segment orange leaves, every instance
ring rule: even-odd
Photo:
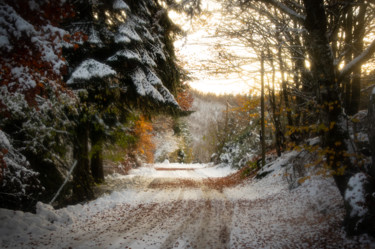
[[[88,40],[88,36],[82,32],[76,32],[72,34],[65,34],[62,39],[66,42],[69,43],[73,44],[73,47],[75,50],[79,48],[79,44]]]
[[[62,40],[68,43],[72,41],[71,40],[72,36],[69,34],[65,34],[62,39],[64,39]]]
[[[62,56],[61,41],[69,42],[77,40],[82,34],[67,35],[63,36],[64,32],[58,27],[63,19],[73,15],[73,9],[66,3],[64,4],[60,1],[46,1],[38,2],[38,8],[31,8],[29,4],[30,0],[21,0],[17,1],[7,1],[7,4],[14,9],[14,13],[10,11],[7,14],[11,16],[16,15],[23,19],[32,29],[28,32],[20,32],[22,36],[13,35],[16,33],[9,32],[7,37],[13,48],[3,52],[0,58],[0,71],[2,80],[1,85],[8,86],[8,90],[11,92],[19,91],[23,93],[30,106],[36,106],[35,97],[37,95],[44,96],[48,95],[48,89],[54,89],[54,94],[58,95],[60,91],[68,92],[66,91],[62,77],[66,69],[65,61]],[[14,20],[8,17],[8,25],[17,27]],[[6,106],[2,107],[2,111],[6,111]]]
[[[191,107],[194,99],[193,98],[190,92],[186,90],[179,92],[177,96],[177,101],[182,110],[186,111],[190,110]]]
[[[135,123],[134,131],[135,135],[138,139],[136,147],[137,152],[139,152],[145,159],[147,163],[152,163],[154,159],[153,154],[155,147],[154,143],[152,141],[152,132],[153,130],[151,122],[145,120],[144,116],[140,116],[139,120]]]

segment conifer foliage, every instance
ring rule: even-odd
[[[32,186],[39,186],[42,194],[32,199],[30,209],[37,200],[50,201],[63,181],[72,165],[76,165],[73,174],[73,179],[62,192],[57,202],[77,202],[94,197],[92,189],[94,181],[99,182],[103,181],[103,148],[106,142],[116,140],[113,136],[115,130],[120,130],[132,113],[148,112],[149,115],[156,112],[179,113],[181,110],[175,98],[180,82],[180,69],[176,66],[173,48],[173,32],[179,31],[168,18],[166,10],[161,7],[157,1],[148,0],[140,1],[115,0],[105,1],[74,0],[70,1],[32,0],[18,0],[14,1],[0,0],[0,47],[1,55],[0,116],[1,145],[0,152],[0,182],[2,206],[26,209],[18,203],[8,201],[9,189],[13,189],[7,179],[17,179],[21,182],[34,182]],[[23,188],[19,195],[30,196],[30,188]],[[15,164],[9,163],[13,155],[18,155]],[[11,169],[12,165],[24,173],[20,174]],[[142,129],[147,134],[148,130]]]

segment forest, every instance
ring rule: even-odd
[[[375,2],[367,0],[107,0],[0,0],[0,221],[0,248],[30,248],[205,248],[328,248],[373,248],[375,242]],[[179,24],[183,19],[197,30],[207,28],[211,58],[193,60],[181,56],[175,45],[178,41],[188,42],[190,30],[186,30]],[[208,77],[237,78],[249,85],[250,90],[237,94],[202,93],[188,84],[198,80],[201,73]],[[105,242],[94,241],[100,232],[93,232],[91,241],[82,239],[90,233],[83,228],[112,218],[104,217],[105,211],[117,216],[128,215],[123,224],[123,241],[117,245],[112,232],[105,235]],[[55,227],[72,224],[71,231],[83,224],[73,245],[67,232],[61,232],[61,240],[66,244],[49,244],[41,238],[54,231],[64,231]],[[302,223],[304,213],[311,205],[315,211],[307,221],[311,225],[297,226],[278,240],[259,236],[274,232],[273,223],[290,228]],[[185,217],[182,212],[189,212],[192,218],[175,229],[182,234],[172,236],[172,225],[159,231],[155,227],[175,222],[170,217]],[[26,235],[29,231],[21,216],[35,223],[41,239],[37,240]],[[302,230],[306,226],[312,235],[293,234],[292,230]],[[251,212],[264,216],[264,222],[252,220]],[[140,230],[134,234],[143,238],[129,240],[131,228]],[[289,203],[292,211],[282,210],[282,202]],[[251,225],[260,229],[252,238]],[[147,231],[160,237],[145,238]],[[80,216],[87,215],[85,223],[78,222]],[[270,214],[256,213],[261,209],[269,210]],[[274,216],[281,215],[277,220],[269,220]]]

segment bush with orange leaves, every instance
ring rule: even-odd
[[[152,124],[150,121],[146,120],[144,116],[142,114],[136,122],[134,128],[134,133],[135,135],[138,139],[136,145],[136,152],[138,152],[144,160],[145,159],[147,163],[153,163],[154,159],[154,155],[155,146],[152,140],[152,130],[153,132]]]
[[[194,100],[192,94],[186,89],[183,90],[178,93],[178,94],[176,99],[179,105],[183,111],[189,111],[192,106],[193,100]]]

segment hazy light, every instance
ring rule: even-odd
[[[214,11],[209,13],[205,13],[198,19],[192,20],[188,17],[173,11],[168,12],[169,17],[184,30],[187,32],[187,36],[180,39],[175,42],[175,46],[177,55],[184,63],[183,67],[187,70],[190,70],[191,75],[195,80],[188,82],[191,87],[205,93],[209,92],[219,94],[229,93],[238,94],[247,94],[254,83],[252,81],[240,79],[238,75],[237,78],[232,76],[227,80],[228,76],[224,76],[208,74],[209,71],[214,71],[214,67],[211,68],[211,63],[217,59],[218,51],[214,48],[219,39],[214,37],[217,27],[220,23],[221,15],[220,16],[221,6],[217,2],[210,0],[206,0],[202,2],[203,11]],[[229,44],[231,41],[227,40]],[[251,67],[243,67],[247,68]]]
[[[226,94],[248,94],[251,88],[250,86],[243,82],[238,82],[238,80],[216,79],[204,79],[202,80],[198,80],[190,82],[189,83],[190,86],[195,89],[201,92],[205,93]]]

